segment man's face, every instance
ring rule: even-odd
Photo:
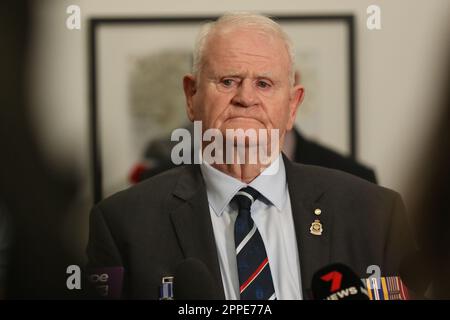
[[[290,67],[288,53],[284,43],[278,38],[261,33],[252,29],[243,29],[222,34],[214,34],[207,45],[204,64],[197,79],[188,74],[184,79],[184,87],[187,100],[187,112],[191,121],[202,121],[203,130],[211,128],[218,128],[225,137],[226,129],[279,129],[280,140],[284,139],[284,133],[292,128],[295,118],[297,107],[303,97],[303,86],[292,86],[289,80]]]

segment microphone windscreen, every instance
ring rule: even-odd
[[[360,278],[348,267],[340,263],[336,263],[325,267],[316,272],[313,277],[311,287],[314,299],[319,300],[369,300],[366,288]]]
[[[91,285],[96,291],[100,298],[105,299],[120,299],[122,296],[122,290],[124,271],[124,267],[102,267],[100,268],[92,268],[88,269],[88,280]]]
[[[198,260],[193,258],[188,258],[179,264],[176,269],[174,279],[174,296],[175,300],[204,300],[219,299],[215,295],[214,282],[211,274],[205,264]]]

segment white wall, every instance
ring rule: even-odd
[[[208,0],[186,1],[87,0],[83,1],[49,1],[37,1],[33,9],[34,35],[30,56],[33,115],[36,120],[36,134],[49,161],[55,168],[68,169],[79,174],[85,187],[80,197],[80,204],[75,211],[88,211],[91,189],[88,126],[87,19],[92,16],[101,16],[218,14],[224,11],[245,10],[279,14],[334,13],[354,13],[357,18],[358,95],[359,159],[376,169],[381,184],[408,196],[408,183],[421,149],[437,115],[436,98],[441,94],[442,64],[448,53],[449,26],[447,22],[450,10],[449,0],[414,1],[408,0],[340,0],[333,1],[301,0],[256,1],[250,0],[221,2]],[[83,18],[81,31],[70,31],[65,27],[66,7],[72,4],[80,5]],[[366,9],[371,3],[381,6],[382,31],[370,31],[366,29]]]

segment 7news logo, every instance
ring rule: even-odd
[[[357,286],[352,286],[341,289],[342,280],[343,274],[337,271],[333,271],[321,277],[321,281],[322,280],[326,282],[331,282],[330,291],[331,295],[325,298],[328,300],[339,300],[347,298],[353,295],[358,295],[359,293]],[[361,286],[359,289],[364,292],[366,290]]]
[[[359,299],[368,299],[368,292],[363,283],[352,271],[342,267],[343,266],[337,266],[337,267],[320,276],[320,279],[326,292],[324,299],[329,300]],[[380,269],[377,265],[372,265],[367,268],[367,272],[372,274],[370,277],[379,277],[380,273]]]

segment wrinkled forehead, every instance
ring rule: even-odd
[[[264,55],[277,53],[280,56],[284,56],[288,59],[288,51],[284,40],[278,35],[273,32],[267,31],[252,27],[242,27],[238,29],[228,29],[212,31],[205,44],[205,51],[207,55],[222,53],[233,50],[236,51],[245,50],[256,53],[254,55]]]
[[[275,34],[249,28],[237,30],[216,32],[211,34],[206,44],[204,58],[205,66],[210,68],[224,70],[231,72],[240,72],[247,68],[258,68],[260,72],[269,73],[279,73],[284,70],[288,76],[289,70],[289,56],[287,48],[284,41],[280,37]]]

